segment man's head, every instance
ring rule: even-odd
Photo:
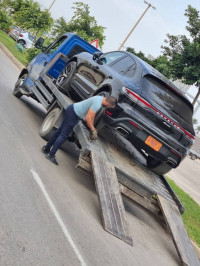
[[[117,99],[116,98],[112,96],[107,96],[109,97],[103,98],[103,102],[102,102],[104,106],[108,107],[109,108],[114,108],[117,104]]]

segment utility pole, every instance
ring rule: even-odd
[[[56,0],[53,0],[53,1],[47,11],[49,12]]]
[[[143,17],[150,7],[152,7],[155,11],[156,8],[149,3],[145,1],[143,2],[148,5],[148,6],[143,13],[139,19],[133,27],[127,36],[118,49],[118,50],[122,50],[121,49],[124,45],[127,40],[130,36],[136,27]]]
[[[192,105],[193,103],[193,107],[197,101],[199,96],[200,96],[200,85],[199,85],[197,94],[194,99]]]

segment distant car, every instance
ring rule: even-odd
[[[93,55],[85,52],[78,54],[71,59],[57,79],[57,85],[64,93],[69,94],[76,92],[82,100],[95,95],[111,95],[118,98],[118,106],[114,109],[108,109],[103,112],[102,118],[108,126],[117,131],[125,138],[129,140],[133,145],[146,155],[148,155],[147,160],[148,167],[158,174],[164,174],[172,168],[176,168],[188,152],[194,140],[195,136],[192,120],[193,110],[193,106],[180,90],[170,81],[155,69],[134,55],[130,53],[122,51],[116,51],[103,54],[98,52]]]
[[[192,160],[200,159],[200,137],[197,135],[193,145],[189,151],[188,155],[189,155]]]
[[[18,41],[16,42],[22,44],[22,46],[28,49],[33,47],[34,44],[36,40],[34,36],[32,36],[29,32],[19,29],[21,28],[15,27],[17,28],[13,28],[9,33],[10,36],[16,40]]]

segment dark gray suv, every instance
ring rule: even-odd
[[[120,51],[116,51],[103,54],[97,51],[94,55],[84,52],[73,57],[57,79],[57,84],[64,93],[69,94],[76,92],[82,100],[95,95],[111,95],[118,98],[118,106],[114,109],[104,111],[101,117],[107,125],[118,132],[125,138],[129,140],[133,145],[147,156],[147,163],[148,167],[158,174],[163,174],[178,166],[187,153],[193,142],[195,137],[192,120],[193,110],[193,106],[180,90],[164,76],[152,67],[131,53]]]

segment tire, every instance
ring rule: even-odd
[[[105,125],[105,123],[103,119],[103,114],[104,116],[105,110],[106,108],[104,107],[103,106],[97,114],[95,118],[94,125],[95,123],[95,126],[98,130],[104,127]],[[110,93],[106,91],[103,91],[93,96],[101,96],[105,97],[110,96]]]
[[[76,63],[77,62],[73,61],[69,63],[68,63],[59,76],[56,81],[56,84],[60,89],[68,94],[70,92],[71,88],[71,86],[70,86],[74,73],[76,69]]]
[[[194,153],[193,155],[192,153],[191,158],[193,160],[197,159],[197,157]]]
[[[27,77],[28,74],[23,74],[25,75],[21,75],[23,76],[19,78],[16,83],[13,91],[13,95],[18,98],[19,98],[23,95],[20,90],[20,89],[24,82]]]
[[[159,175],[163,175],[170,171],[172,168],[172,167],[168,165],[168,164],[164,162],[160,162],[154,159],[153,157],[149,156],[147,158],[147,167],[155,173]]]
[[[40,128],[39,135],[43,138],[47,140],[50,138],[55,130],[55,126],[54,128],[55,123],[57,120],[59,116],[61,110],[60,108],[56,108],[54,109],[47,115],[42,124]]]
[[[24,48],[26,44],[25,41],[21,40],[20,40],[16,42],[20,44],[23,46]]]

